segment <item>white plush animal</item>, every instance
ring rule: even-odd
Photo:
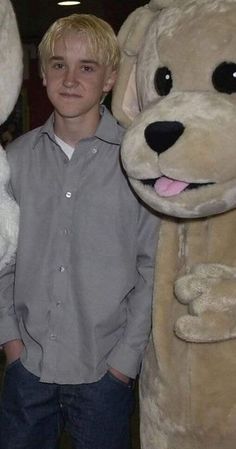
[[[22,79],[22,70],[23,66],[22,57],[22,51],[17,24],[14,12],[11,4],[9,0],[0,0],[0,125],[4,122],[12,111],[20,91]],[[0,145],[0,269],[10,262],[13,257],[16,250],[17,243],[19,212],[18,207],[15,202],[10,196],[8,192],[8,184],[10,174],[5,152]]]

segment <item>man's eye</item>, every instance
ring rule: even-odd
[[[62,63],[55,63],[51,66],[55,69],[58,69],[59,70],[64,68],[64,64]]]
[[[93,72],[94,71],[94,67],[85,65],[81,67],[81,70],[85,72]]]

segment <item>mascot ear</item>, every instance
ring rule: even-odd
[[[12,110],[19,94],[22,80],[23,62],[21,45],[14,11],[9,0],[0,0],[0,74],[1,72],[0,81],[0,125],[4,122]]]
[[[130,14],[122,26],[118,34],[118,39],[121,51],[121,60],[117,80],[113,90],[112,101],[112,111],[121,124],[128,126],[140,111],[136,88],[136,64],[139,51],[146,31],[156,12],[151,9],[149,4],[135,10],[134,12]]]
[[[182,2],[191,0],[150,0],[150,2],[144,6],[137,9],[130,14],[122,26],[118,34],[118,39],[121,51],[121,60],[117,80],[113,90],[112,101],[112,112],[120,123],[125,127],[129,126],[135,117],[140,111],[139,102],[136,87],[136,65],[139,52],[146,32],[153,18],[163,9],[168,7],[177,5]]]

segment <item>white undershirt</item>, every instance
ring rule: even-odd
[[[74,151],[74,147],[73,147],[69,145],[61,139],[56,135],[55,134],[55,139],[56,141],[59,145],[63,151],[67,156],[69,160],[70,160],[72,156]]]

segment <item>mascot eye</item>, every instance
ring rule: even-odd
[[[172,83],[172,78],[170,70],[166,67],[160,67],[162,68],[158,68],[155,74],[154,81],[154,85],[157,92],[159,96],[164,96],[168,95],[172,88],[173,82]]]
[[[215,69],[213,74],[212,77],[212,81],[214,86],[216,90],[223,93],[230,94],[236,92],[236,64],[231,62],[223,62]]]

